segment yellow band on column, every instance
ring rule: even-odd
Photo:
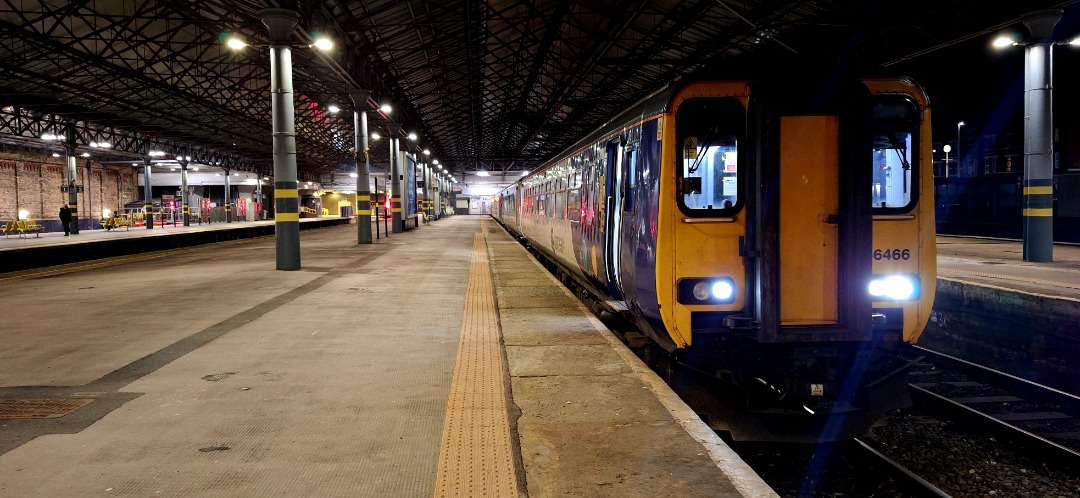
[[[1024,195],[1041,195],[1039,194],[1052,195],[1053,193],[1053,186],[1035,186],[1033,187],[1024,187],[1023,192]]]
[[[1023,216],[1028,217],[1053,217],[1053,208],[1028,208],[1023,210]]]
[[[275,189],[274,194],[276,198],[298,198],[298,189]]]
[[[275,213],[275,222],[299,222],[299,213]]]

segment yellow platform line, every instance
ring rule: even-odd
[[[939,273],[950,273],[963,275],[990,278],[1015,281],[1048,286],[1075,289],[1080,289],[1080,285],[1063,282],[1005,275],[965,270],[946,268],[939,268]]]
[[[501,346],[486,245],[482,232],[475,235],[459,345],[447,407],[433,497],[518,497],[518,486],[508,420],[503,352]]]

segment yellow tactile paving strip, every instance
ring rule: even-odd
[[[460,339],[441,442],[433,497],[461,496],[472,497],[509,497],[519,495],[510,435],[501,346],[486,244],[482,233],[476,233],[474,240]]]
[[[989,278],[1007,280],[1047,286],[1076,289],[1080,289],[1080,285],[1062,282],[1031,278],[988,273],[975,271],[947,268],[938,268],[939,273],[948,273],[968,276]]]

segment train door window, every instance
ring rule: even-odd
[[[677,111],[676,130],[679,146],[676,153],[679,161],[680,209],[689,216],[729,216],[741,209],[743,198],[741,191],[744,182],[740,173],[739,164],[746,151],[739,151],[739,143],[746,134],[746,112],[742,103],[735,98],[700,97],[688,99],[681,103]]]
[[[537,205],[537,216],[546,216],[546,212],[547,196],[546,194],[542,194],[537,196],[536,207]]]
[[[624,165],[625,175],[622,183],[623,193],[622,207],[624,212],[633,212],[633,197],[636,187],[636,175],[638,154],[637,145],[629,145],[625,150]]]
[[[554,206],[554,217],[558,219],[564,219],[566,210],[566,190],[561,190],[555,193]]]
[[[567,219],[573,222],[579,222],[581,215],[581,190],[577,188],[568,190],[567,209]]]
[[[917,141],[920,119],[918,106],[911,100],[904,97],[884,96],[876,98],[872,109],[873,151],[872,202],[875,213],[882,214],[906,212],[913,208],[917,200],[918,164],[917,154],[918,146]]]

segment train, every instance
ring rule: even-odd
[[[815,82],[800,78],[690,79],[666,85],[494,196],[491,215],[588,301],[634,325],[623,337],[712,427],[736,440],[807,441],[837,440],[865,434],[887,411],[910,405],[906,371],[913,361],[910,350],[930,317],[936,282],[934,191],[929,99],[918,84],[905,77],[840,77]]]

